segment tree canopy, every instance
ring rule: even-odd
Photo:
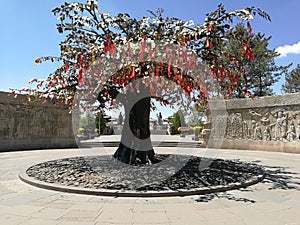
[[[239,41],[238,39],[247,39],[249,34],[249,30],[244,27],[241,23],[238,23],[234,29],[230,31],[235,38],[230,39],[226,42],[225,42],[223,47],[226,52],[230,55],[235,55],[236,60],[234,65],[232,65],[229,59],[224,58],[224,64],[227,64],[226,67],[235,67],[233,66],[244,68],[238,72],[238,79],[237,86],[235,92],[231,97],[236,98],[246,97],[244,93],[246,90],[250,90],[253,96],[260,96],[273,95],[274,93],[272,87],[272,85],[278,81],[283,74],[287,73],[287,70],[291,64],[286,66],[277,66],[274,60],[279,54],[273,49],[269,49],[268,46],[271,37],[265,37],[265,35],[259,32],[260,33],[254,34],[250,29],[250,34],[252,37],[250,45],[253,55],[253,60],[249,60],[245,58],[240,50]],[[230,82],[221,84],[220,88],[220,92],[225,90],[232,85]]]
[[[184,116],[184,112],[180,110],[179,110],[173,114],[169,119],[168,121],[172,124],[173,132],[175,134],[181,133],[180,132],[178,128],[186,126],[186,124]]]
[[[141,87],[140,83],[133,83],[138,79],[143,79],[143,88],[149,88],[152,97],[158,100],[163,104],[175,104],[178,95],[185,94],[193,100],[196,106],[202,101],[207,99],[213,90],[208,90],[207,80],[214,80],[221,84],[228,84],[224,96],[231,96],[235,91],[238,83],[246,83],[245,68],[238,66],[239,61],[246,60],[250,61],[254,60],[251,44],[252,40],[250,21],[256,13],[270,21],[269,15],[259,8],[250,7],[232,12],[227,12],[221,3],[216,10],[208,14],[203,24],[195,24],[191,21],[184,21],[177,18],[163,16],[163,10],[149,11],[149,16],[138,19],[131,17],[126,13],[120,13],[114,16],[100,11],[96,0],[87,0],[87,3],[65,3],[51,11],[60,18],[57,27],[58,33],[65,33],[65,38],[60,44],[61,55],[56,57],[51,56],[37,58],[34,63],[38,64],[47,61],[59,61],[63,64],[45,79],[33,79],[31,82],[36,84],[36,88],[25,88],[19,91],[27,93],[30,100],[32,95],[41,100],[51,100],[56,103],[65,103],[71,107],[80,104],[84,108],[86,103],[91,104],[98,102],[100,108],[108,107],[114,103],[116,97],[122,92],[138,92]],[[239,38],[232,31],[235,18],[240,18],[249,34]],[[238,59],[235,52],[223,51],[226,42],[236,40],[240,53]],[[182,91],[174,93],[174,85],[178,85]],[[248,88],[246,84],[243,88],[243,94],[248,94]],[[75,99],[77,94],[82,101],[77,103]],[[241,73],[245,74],[241,79]],[[16,90],[11,91],[16,94]]]
[[[290,71],[285,77],[285,82],[282,86],[282,90],[286,93],[291,93],[300,92],[300,64],[298,64],[297,67]]]

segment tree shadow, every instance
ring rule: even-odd
[[[288,190],[300,190],[300,178],[299,173],[289,171],[290,167],[274,166],[264,166],[265,174],[265,178],[262,182],[262,183],[269,184],[272,186],[267,189],[271,190],[275,189]]]
[[[232,201],[240,202],[251,203],[255,203],[255,201],[254,200],[243,197],[238,197],[233,194],[226,192],[221,192],[223,193],[218,193],[205,195],[201,196],[194,201],[199,202],[207,202],[211,201],[216,198],[221,199],[226,199]]]
[[[300,173],[291,172],[291,167],[277,166],[269,166],[261,165],[265,173],[265,178],[260,183],[266,184],[271,187],[266,188],[269,190],[300,190]],[[216,198],[221,198],[233,201],[249,203],[254,203],[257,201],[242,197],[238,197],[233,194],[226,192],[216,193],[200,196],[194,201],[199,202],[209,202]],[[250,187],[237,189],[238,191],[245,192],[253,192],[256,190]],[[261,162],[257,160],[250,163],[258,164]]]

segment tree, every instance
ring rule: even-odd
[[[107,128],[107,123],[110,122],[110,118],[106,115],[102,113],[97,113],[97,114],[95,118],[95,125],[99,135],[107,134],[108,132]],[[100,125],[100,129],[99,131],[99,127]]]
[[[285,82],[282,86],[282,90],[286,93],[289,93],[300,92],[300,64],[298,64],[297,67],[290,71],[285,77]]]
[[[146,164],[155,162],[155,156],[150,138],[149,119],[151,107],[151,99],[155,99],[165,105],[175,106],[182,99],[180,103],[188,100],[196,103],[206,101],[210,94],[210,90],[206,86],[207,74],[210,73],[210,79],[216,79],[220,82],[233,78],[233,72],[221,67],[225,53],[220,48],[230,39],[235,38],[229,31],[234,18],[245,20],[253,19],[253,15],[258,14],[267,19],[271,18],[262,10],[252,7],[227,13],[223,5],[219,5],[216,11],[208,14],[204,24],[198,25],[175,18],[163,17],[163,10],[149,11],[150,16],[139,19],[133,18],[124,12],[114,16],[107,13],[100,12],[96,1],[88,0],[87,3],[66,3],[54,9],[53,13],[59,16],[60,21],[57,25],[58,32],[67,34],[60,45],[61,53],[60,57],[42,57],[35,60],[36,64],[49,60],[54,61],[61,61],[63,65],[45,79],[34,79],[37,85],[37,89],[22,89],[29,94],[29,100],[33,94],[37,99],[50,99],[55,103],[65,103],[71,107],[80,107],[84,110],[98,103],[98,110],[107,109],[123,105],[125,113],[124,125],[120,144],[114,155],[116,159],[129,164],[139,163]],[[251,38],[249,35],[248,39],[238,40],[240,47],[244,49],[242,55],[250,60],[254,60],[250,46]],[[232,81],[232,90],[236,85]],[[203,64],[207,66],[199,66]]]
[[[202,125],[205,115],[205,112],[203,111],[199,111],[201,110],[193,112],[190,116],[189,114],[189,117],[187,119],[189,125],[193,126],[197,126]]]
[[[178,110],[177,112],[172,115],[169,119],[169,121],[172,125],[174,134],[176,134],[180,133],[178,128],[181,127],[186,126],[184,115],[184,111],[183,113],[182,110]]]
[[[81,114],[79,122],[79,127],[84,129],[84,133],[87,134],[94,134],[95,132],[95,128],[94,117],[90,111],[91,110],[87,110],[87,111]]]
[[[253,96],[265,96],[274,94],[272,87],[278,81],[282,75],[286,73],[291,64],[284,66],[277,66],[274,60],[279,54],[273,49],[269,49],[268,46],[271,37],[265,37],[265,34],[260,33],[253,34],[249,25],[247,29],[240,23],[230,32],[239,39],[248,39],[249,31],[252,38],[250,45],[254,56],[253,60],[249,61],[243,57],[243,53],[240,49],[238,40],[234,38],[225,43],[224,49],[229,55],[233,55],[235,53],[235,60],[224,59],[224,63],[227,64],[226,67],[232,67],[237,66],[243,69],[238,72],[238,78],[239,82],[232,97],[239,97],[237,98],[245,97],[245,92],[248,88]],[[225,91],[228,86],[228,83],[227,83],[222,86]],[[247,78],[244,77],[247,73]]]

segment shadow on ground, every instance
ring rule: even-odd
[[[264,166],[265,170],[266,176],[264,180],[261,182],[266,183],[267,183],[271,185],[270,190],[273,189],[289,190],[291,189],[300,190],[300,178],[299,173],[288,171],[292,168],[288,167],[274,166]]]
[[[237,197],[233,194],[226,192],[222,192],[224,193],[217,193],[206,195],[201,196],[194,201],[199,202],[208,202],[216,198],[222,199],[226,199],[232,201],[242,202],[249,203],[255,203],[255,201],[247,198]]]
[[[274,166],[263,166],[265,173],[265,179],[261,182],[270,186],[267,190],[274,190],[278,189],[283,190],[300,190],[300,173],[291,172],[292,167]],[[221,193],[217,193],[206,195],[200,196],[194,201],[199,202],[209,202],[216,198],[221,198],[234,201],[240,202],[251,203],[255,203],[255,201],[247,198],[242,197],[238,197],[233,194],[226,192]],[[245,192],[253,192],[256,190],[250,187],[246,188],[242,188],[238,191]],[[253,161],[252,163],[260,164],[260,161]]]

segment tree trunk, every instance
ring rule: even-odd
[[[149,117],[150,119],[150,102],[151,100],[149,96],[143,97],[136,92],[132,93],[127,92],[126,97],[126,104],[124,104],[125,114],[124,126],[123,127],[121,141],[118,148],[114,154],[114,157],[124,163],[131,164],[151,164],[155,162],[154,152],[151,141],[150,136]],[[140,99],[137,102],[136,99]]]

